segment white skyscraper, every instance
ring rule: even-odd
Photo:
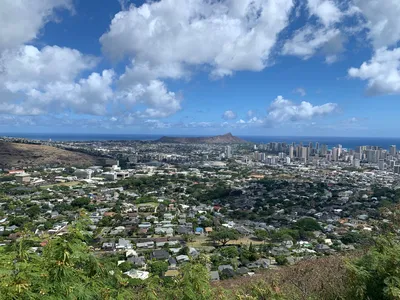
[[[303,162],[307,162],[309,155],[309,148],[307,147],[302,147],[301,153],[302,151],[302,155],[301,157]]]
[[[339,153],[339,149],[335,147],[333,148],[332,149],[332,160],[334,161],[338,161]]]
[[[353,167],[358,168],[360,167],[360,160],[356,158],[354,158],[353,161]]]
[[[292,144],[289,148],[289,158],[292,159],[294,158],[294,147]]]
[[[232,156],[232,151],[231,146],[226,146],[225,149],[225,154],[226,158],[230,159]]]
[[[384,159],[379,159],[378,166],[380,171],[381,170],[385,170],[385,163]]]

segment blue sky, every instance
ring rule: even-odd
[[[217,134],[229,132],[240,135],[373,136],[397,136],[400,87],[400,2],[395,0],[294,0],[223,0],[219,1],[189,0],[134,1],[102,0],[95,1],[71,0],[13,1],[5,0],[0,3],[0,75],[0,133],[22,132],[107,133]]]

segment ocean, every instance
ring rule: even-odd
[[[277,142],[283,142],[290,143],[294,142],[297,144],[301,142],[306,146],[310,141],[315,145],[317,141],[320,145],[325,144],[330,148],[335,147],[339,144],[348,149],[354,149],[358,146],[362,146],[366,145],[373,146],[378,146],[388,150],[391,145],[396,145],[400,146],[400,138],[378,137],[324,137],[288,136],[237,136],[243,139],[258,144],[262,143]],[[45,141],[51,140],[54,141],[77,141],[126,140],[135,140],[148,141],[157,140],[164,135],[150,134],[75,134],[53,133],[0,133],[0,136],[17,137]],[[192,137],[196,135],[180,135],[183,137]],[[169,135],[172,136],[180,136],[178,135]]]

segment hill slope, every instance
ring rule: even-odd
[[[159,139],[158,142],[167,143],[173,143],[190,144],[195,143],[216,144],[222,144],[237,143],[235,144],[242,143],[248,143],[248,142],[240,138],[234,136],[230,133],[227,133],[227,134],[209,137],[169,137],[165,136]]]
[[[85,154],[77,152],[69,151],[49,146],[32,144],[28,144],[4,142],[0,142],[0,168],[7,168],[14,167],[16,168],[36,166],[44,166],[48,165],[53,166],[57,165],[64,166],[88,166],[97,164],[99,160],[95,157]]]

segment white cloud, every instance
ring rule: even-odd
[[[131,110],[134,105],[141,104],[148,106],[149,107],[137,115],[141,117],[158,118],[168,117],[181,109],[181,98],[173,92],[168,91],[165,83],[159,80],[151,80],[149,84],[137,83],[127,87],[117,94],[118,100],[123,104],[124,104],[127,110]]]
[[[77,113],[106,114],[106,104],[113,94],[111,87],[114,75],[113,70],[105,71],[101,74],[93,73],[87,78],[76,80],[82,72],[93,68],[96,64],[96,59],[82,54],[75,49],[46,46],[40,50],[33,46],[23,46],[18,49],[12,50],[5,50],[0,57],[0,93],[8,96],[1,99],[0,112],[4,113],[36,115],[35,114],[55,113],[65,110],[71,110]]]
[[[325,61],[327,64],[331,64],[337,61],[338,60],[338,56],[336,55],[328,55],[327,57],[326,55]]]
[[[228,110],[224,112],[222,116],[223,119],[228,120],[232,120],[237,118],[237,114],[231,110]]]
[[[366,25],[369,30],[368,34],[373,44],[376,49],[395,45],[400,39],[400,23],[399,19],[400,13],[400,1],[396,0],[355,0],[355,5],[365,17],[367,22]]]
[[[293,92],[298,94],[303,97],[306,96],[306,90],[304,88],[298,87],[300,88],[295,89]]]
[[[362,79],[368,81],[367,90],[368,95],[395,94],[400,94],[400,48],[390,48],[397,45],[400,40],[400,23],[399,19],[400,11],[400,2],[396,0],[355,0],[355,4],[359,12],[363,14],[366,20],[365,26],[368,28],[368,36],[375,50],[373,56],[368,62],[364,62],[359,68],[351,68],[347,71],[350,77]]]
[[[319,53],[325,56],[325,61],[328,65],[334,62],[338,59],[338,54],[343,52],[345,39],[341,31],[338,26],[345,16],[354,15],[358,10],[349,4],[347,5],[338,5],[337,1],[329,0],[307,0],[307,6],[309,15],[315,17],[317,21],[308,23],[303,27],[296,31],[291,39],[285,42],[282,50],[282,54],[287,55],[292,55],[300,57],[304,59],[308,59],[318,53]]]
[[[371,95],[384,94],[400,94],[400,48],[389,50],[385,48],[382,48],[377,50],[369,62],[365,62],[358,68],[352,68],[348,70],[349,76],[369,81],[368,82],[367,92]]]
[[[321,21],[325,26],[329,26],[337,22],[339,22],[343,15],[343,14],[340,10],[336,5],[334,1],[330,0],[308,0],[308,8],[310,12],[310,14],[318,16],[321,20]]]
[[[213,76],[221,76],[230,75],[235,71],[245,70],[260,71],[267,65],[269,54],[277,39],[277,34],[288,24],[288,17],[293,6],[293,0],[245,0],[239,1],[229,0],[217,1],[195,0],[162,0],[162,1],[146,3],[138,7],[131,6],[129,10],[120,12],[113,19],[108,32],[100,38],[104,52],[115,59],[119,59],[126,55],[135,59],[138,64],[148,63],[151,69],[156,68],[179,65],[178,69],[182,69],[187,66],[191,66],[207,64],[211,66]]]
[[[211,77],[220,77],[233,74],[233,72],[243,70],[260,71],[266,67],[270,52],[276,42],[278,33],[286,27],[293,4],[293,0],[244,0],[239,2],[231,0],[216,1],[198,0],[161,0],[161,1],[145,3],[138,7],[132,5],[127,9],[116,14],[112,21],[108,32],[100,38],[104,53],[115,59],[120,59],[127,56],[131,62],[117,82],[118,90],[115,97],[130,111],[133,105],[142,104],[150,106],[136,115],[137,117],[158,118],[170,116],[181,109],[181,99],[176,93],[168,91],[164,79],[176,79],[189,78],[193,67],[206,65],[211,68],[210,73]]]
[[[33,46],[23,46],[15,50],[6,50],[0,56],[0,68],[2,71],[0,74],[1,83],[11,92],[26,92],[34,88],[38,88],[50,82],[70,82],[76,78],[82,71],[93,68],[97,61],[92,57],[83,55],[79,51],[68,48],[63,48],[56,46],[46,46],[40,50]]]
[[[122,10],[126,10],[129,6],[129,4],[130,0],[118,0],[118,1],[120,5]]]
[[[106,106],[113,96],[113,90],[110,88],[115,75],[113,70],[104,70],[101,74],[94,72],[87,78],[83,78],[76,82],[53,82],[45,85],[42,90],[33,89],[28,94],[28,99],[25,105],[32,107],[39,107],[45,112],[61,112],[65,110],[71,110],[75,113],[84,114],[103,115],[107,113]]]
[[[300,121],[309,120],[315,117],[328,115],[334,112],[337,108],[337,104],[333,103],[328,103],[318,106],[313,106],[310,102],[303,101],[299,104],[296,104],[289,100],[284,99],[282,96],[278,96],[272,103],[267,110],[268,112],[266,119],[266,123],[273,125],[277,123],[294,122]]]
[[[52,20],[54,17],[55,10],[62,8],[72,9],[71,0],[27,0],[23,1],[19,0],[2,0],[0,3],[0,52],[3,50],[18,47],[25,43],[36,39],[40,31],[47,22]]]
[[[330,41],[336,37],[340,36],[340,31],[335,28],[324,28],[316,29],[314,26],[308,25],[303,28],[297,31],[291,40],[287,41],[284,45],[283,50],[283,55],[292,55],[301,57],[305,59],[309,59],[312,56],[325,45]]]

